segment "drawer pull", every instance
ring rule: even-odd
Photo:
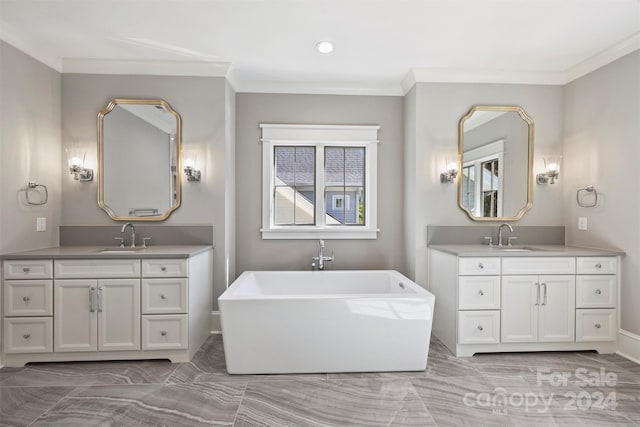
[[[166,266],[161,266],[160,268],[162,272],[163,270],[163,272],[167,270]]]
[[[479,263],[478,266],[479,269],[484,269],[484,267],[483,263]]]
[[[479,331],[483,331],[483,327],[482,325],[478,325],[477,328]]]
[[[29,339],[31,335],[32,334],[26,333],[28,334],[24,334],[23,337],[25,340]]]
[[[32,270],[28,267],[25,267],[21,270],[25,273],[28,273]]]
[[[168,334],[167,333],[166,331],[161,331],[160,335],[164,337]]]
[[[595,294],[599,295],[603,293],[602,292],[600,289],[596,289],[595,292]]]
[[[166,300],[167,298],[166,294],[161,294],[160,297],[162,300]]]
[[[24,302],[28,302],[32,299],[30,297],[26,296],[24,298],[23,296],[23,300]]]
[[[601,324],[600,323],[597,323],[593,326],[597,329],[600,329],[601,328]]]
[[[479,290],[478,294],[481,296],[484,296],[484,291],[483,290]]]
[[[599,269],[602,268],[602,264],[601,263],[597,263],[596,265],[595,263],[595,268]]]

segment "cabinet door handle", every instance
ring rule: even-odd
[[[24,334],[23,337],[25,340],[29,339],[31,335],[30,333],[26,333],[28,334]]]
[[[24,298],[23,296],[23,301],[28,303],[31,299],[30,297],[26,296]]]
[[[595,294],[599,295],[603,292],[599,289],[596,289],[595,292]]]
[[[602,264],[601,263],[597,263],[596,265],[595,263],[595,268],[599,269],[602,268]]]
[[[102,312],[103,311],[102,304],[102,297],[101,299],[103,287],[101,286],[98,287],[97,298],[98,307],[97,310],[98,312]]]
[[[600,323],[597,323],[593,326],[597,329],[600,329],[601,328],[601,324]]]
[[[94,301],[94,299],[95,287],[90,287],[89,292],[90,311],[91,312],[95,312]]]
[[[538,282],[536,282],[534,286],[536,286],[537,292],[537,297],[536,304],[534,305],[539,306],[540,304],[540,283]]]
[[[479,331],[483,331],[483,327],[482,325],[478,325],[477,328]]]
[[[479,290],[478,294],[481,296],[484,296],[484,291],[483,290]]]
[[[543,301],[542,305],[545,306],[547,305],[547,284],[543,282],[541,285],[544,287],[544,292]]]

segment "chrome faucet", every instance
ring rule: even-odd
[[[324,270],[325,265],[323,264],[327,261],[333,261],[335,256],[325,256],[324,253],[325,244],[324,240],[319,240],[319,253],[317,257],[313,257],[312,260],[315,262],[312,262],[312,269],[318,267],[316,268],[320,271]],[[317,265],[315,264],[317,260]]]
[[[136,246],[136,234],[134,225],[130,222],[126,222],[123,226],[121,230],[121,233],[125,233],[126,229],[130,226],[131,230],[131,243],[130,247],[135,248]]]
[[[504,226],[508,227],[510,232],[513,233],[513,228],[510,224],[504,223],[500,225],[498,229],[498,246],[501,247],[505,245],[503,245],[502,232]]]

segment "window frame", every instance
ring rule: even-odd
[[[262,149],[262,198],[262,239],[377,239],[378,228],[377,223],[377,151],[379,126],[360,125],[300,125],[278,124],[260,124]],[[316,225],[276,225],[274,221],[274,189],[275,161],[274,150],[275,146],[312,146],[316,148],[315,167],[315,203]],[[341,147],[365,147],[365,153],[365,225],[348,224],[342,225],[326,225],[325,174],[325,148],[330,146]]]

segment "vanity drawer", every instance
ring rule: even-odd
[[[576,342],[609,341],[616,341],[617,322],[615,309],[578,309],[576,312]]]
[[[500,276],[461,276],[459,279],[458,308],[461,310],[477,310],[500,309]]]
[[[4,316],[10,317],[15,316],[51,316],[53,313],[53,280],[8,280],[4,282]]]
[[[617,261],[616,257],[577,257],[577,274],[617,274]]]
[[[500,311],[496,310],[492,311],[458,311],[458,344],[491,344],[500,342]]]
[[[53,351],[53,321],[52,317],[34,317],[28,318],[25,317],[21,318],[4,318],[4,353],[44,353]]]
[[[461,257],[459,260],[459,275],[500,275],[500,257]]]
[[[142,314],[174,314],[187,313],[188,299],[188,279],[184,278],[160,278],[156,279],[142,279]]]
[[[143,277],[187,277],[188,271],[187,259],[151,259],[142,261],[142,273]]]
[[[575,274],[576,270],[576,261],[575,257],[502,257],[502,273],[506,275],[553,274]]]
[[[3,265],[4,279],[49,279],[53,278],[53,260],[6,260]]]
[[[615,308],[617,305],[617,276],[613,275],[578,275],[576,278],[576,308]]]
[[[131,278],[140,276],[140,259],[85,259],[83,260],[56,260],[54,263],[54,270],[56,279],[65,278],[90,278],[94,279],[101,278]]]
[[[173,349],[186,349],[188,346],[188,318],[185,313],[184,315],[148,315],[142,316],[142,350],[148,350]]]

